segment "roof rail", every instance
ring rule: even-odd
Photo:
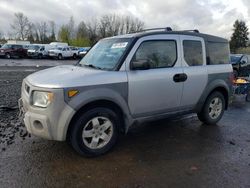
[[[199,30],[195,29],[193,30],[181,30],[184,32],[192,32],[199,33]]]
[[[172,28],[170,27],[166,27],[162,28],[153,28],[142,30],[141,32],[151,31],[158,30],[171,31],[172,31]]]

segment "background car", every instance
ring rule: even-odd
[[[84,57],[90,49],[90,47],[83,47],[79,48],[78,53],[79,58],[80,57]]]
[[[16,57],[23,58],[27,56],[27,49],[25,49],[23,45],[17,44],[4,44],[0,49],[0,56],[4,56],[6,58]]]
[[[235,77],[243,76],[244,77],[246,76],[247,78],[250,74],[250,55],[242,54],[231,54],[230,56],[231,64],[232,64]]]

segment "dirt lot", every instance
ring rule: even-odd
[[[76,154],[67,143],[50,141],[45,140],[29,135],[18,119],[17,101],[20,96],[20,88],[22,79],[29,74],[39,69],[34,67],[12,66],[0,66],[0,172],[0,187],[96,187],[132,187],[136,188],[143,187],[250,187],[250,115],[250,103],[246,103],[243,97],[237,97],[217,126],[204,126],[194,115],[148,123],[132,128],[126,136],[122,136],[114,150],[106,155],[94,159],[83,158]],[[46,64],[54,65],[52,60]],[[0,65],[5,63],[0,58]],[[47,67],[38,67],[42,69]]]

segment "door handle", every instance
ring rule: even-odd
[[[179,74],[175,74],[173,78],[174,81],[177,82],[185,82],[187,79],[187,75],[185,73],[181,73]]]

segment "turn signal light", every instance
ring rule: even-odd
[[[68,91],[68,97],[71,98],[78,94],[78,90],[72,90]]]

